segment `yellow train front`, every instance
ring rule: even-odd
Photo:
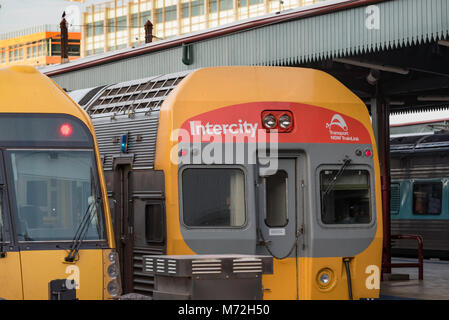
[[[93,120],[104,162],[106,178],[115,214],[115,228],[121,233],[124,291],[151,295],[152,281],[141,269],[142,254],[188,255],[193,254],[246,254],[269,255],[274,256],[274,273],[263,277],[264,299],[344,299],[375,298],[379,296],[382,231],[379,169],[376,146],[367,109],[361,100],[335,79],[320,71],[298,68],[264,67],[216,67],[126,82],[96,89],[79,100]]]
[[[33,68],[24,66],[17,66],[0,70],[0,268],[0,299],[54,300],[67,299],[107,299],[119,296],[121,288],[117,255],[116,255],[101,163],[92,124],[87,114],[66,95],[56,84]]]

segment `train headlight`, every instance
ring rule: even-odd
[[[114,279],[117,277],[119,272],[116,264],[114,264],[116,263],[112,264],[108,267],[107,271],[109,276],[110,277]]]
[[[119,283],[115,280],[113,280],[108,283],[107,288],[108,293],[113,297],[117,297],[120,293],[121,290],[120,287]]]
[[[115,263],[117,260],[117,253],[115,252],[110,252],[108,257],[110,262]]]
[[[103,282],[103,297],[106,299],[116,299],[120,297],[121,293],[121,284],[120,267],[118,253],[113,249],[105,249],[103,252],[103,273],[104,277]]]
[[[264,117],[264,126],[269,129],[273,129],[276,125],[277,121],[275,116],[271,114],[269,114]]]
[[[288,129],[291,126],[292,122],[290,116],[286,114],[283,114],[279,119],[279,123],[280,127],[284,129]]]
[[[320,276],[319,280],[322,285],[327,285],[329,283],[330,279],[330,275],[328,273],[324,273]]]
[[[335,278],[334,273],[331,269],[327,268],[324,268],[319,271],[316,278],[317,283],[319,288],[323,290],[330,290],[335,284]]]

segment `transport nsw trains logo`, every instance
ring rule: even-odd
[[[338,114],[334,114],[330,122],[326,123],[326,128],[329,129],[330,137],[332,140],[341,141],[360,141],[359,137],[353,136],[350,135],[349,128],[346,122],[342,116]]]

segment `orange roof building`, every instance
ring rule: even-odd
[[[48,25],[38,26],[22,30],[0,34],[0,68],[13,65],[31,65],[36,67],[61,63],[61,37],[59,27]],[[68,32],[69,41],[68,50],[69,60],[73,60],[80,57],[80,48],[81,32]]]

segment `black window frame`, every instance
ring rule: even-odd
[[[247,227],[249,218],[248,215],[248,203],[247,199],[248,191],[248,181],[247,183],[248,174],[247,170],[244,166],[236,165],[184,165],[179,170],[178,181],[179,199],[178,197],[180,212],[179,218],[180,220],[180,224],[187,229],[223,229],[236,230],[243,229]],[[183,196],[183,172],[190,169],[202,169],[206,170],[215,169],[230,169],[239,170],[243,174],[244,188],[244,216],[245,222],[240,226],[192,226],[185,223],[184,216],[185,214]]]
[[[104,207],[103,194],[101,190],[101,182],[99,172],[99,166],[96,154],[96,149],[91,131],[83,121],[73,115],[65,114],[48,114],[34,113],[30,114],[16,113],[0,113],[0,117],[4,116],[11,117],[21,117],[39,119],[43,118],[68,119],[78,123],[80,127],[86,134],[87,139],[83,141],[46,141],[42,140],[38,142],[34,141],[16,141],[0,140],[0,169],[3,174],[3,185],[4,215],[8,221],[4,221],[8,228],[8,241],[13,244],[19,246],[20,250],[68,249],[71,242],[66,240],[44,241],[18,241],[17,232],[17,213],[15,193],[12,172],[12,163],[10,158],[7,153],[12,150],[46,150],[51,149],[63,151],[80,150],[88,150],[92,152],[93,164],[94,164],[93,171],[96,187],[96,192],[100,197],[98,205],[101,211],[100,215],[102,232],[100,239],[83,241],[82,248],[108,248],[108,238],[106,220],[106,212]]]
[[[265,197],[264,201],[265,205],[265,215],[264,219],[265,225],[269,227],[270,228],[283,228],[287,226],[289,222],[288,207],[289,194],[288,193],[288,186],[289,176],[287,171],[283,169],[278,169],[275,174],[265,177],[265,181],[264,185],[265,189],[264,191]],[[269,214],[268,209],[268,199],[267,184],[268,180],[278,174],[280,172],[284,172],[286,176],[285,177],[285,223],[283,224],[277,225],[273,225],[269,223],[268,214]]]
[[[340,170],[342,164],[330,164],[328,165],[322,165],[317,167],[315,173],[316,189],[316,195],[317,211],[316,218],[319,225],[323,228],[335,229],[356,228],[365,229],[373,228],[377,223],[376,187],[375,180],[375,171],[370,165],[362,164],[352,164],[343,171],[352,171],[350,170],[358,171],[360,170],[369,172],[369,191],[370,189],[369,199],[370,221],[367,223],[357,223],[353,224],[335,223],[330,224],[323,221],[322,216],[322,206],[321,183],[321,172],[327,170]]]
[[[15,226],[18,226],[18,203],[16,197],[15,187],[13,173],[13,166],[11,158],[8,154],[12,151],[45,150],[72,151],[90,151],[94,165],[93,172],[95,183],[96,194],[100,197],[99,199],[98,206],[101,211],[100,216],[100,220],[102,234],[99,235],[100,238],[91,240],[85,239],[83,242],[83,247],[98,247],[98,243],[107,244],[108,238],[106,220],[106,213],[104,205],[103,196],[101,189],[101,183],[99,175],[97,159],[95,153],[95,147],[82,149],[78,148],[54,148],[30,146],[17,148],[12,147],[0,148],[5,158],[6,178],[8,186],[8,195],[11,202],[11,208],[10,212],[11,216],[11,220]],[[25,248],[51,244],[56,244],[63,248],[67,247],[73,240],[40,240],[34,241],[19,240],[17,233],[17,227],[15,227],[14,240]]]
[[[166,244],[167,235],[166,226],[166,214],[165,201],[163,200],[150,200],[145,202],[145,210],[144,214],[145,218],[145,242],[151,244]],[[155,206],[153,205],[159,205],[161,210],[160,214],[161,216],[161,220],[159,225],[162,237],[163,238],[159,240],[149,239],[148,234],[149,233],[147,229],[148,225],[146,224],[150,221],[147,221],[148,217],[147,207],[151,206]]]

